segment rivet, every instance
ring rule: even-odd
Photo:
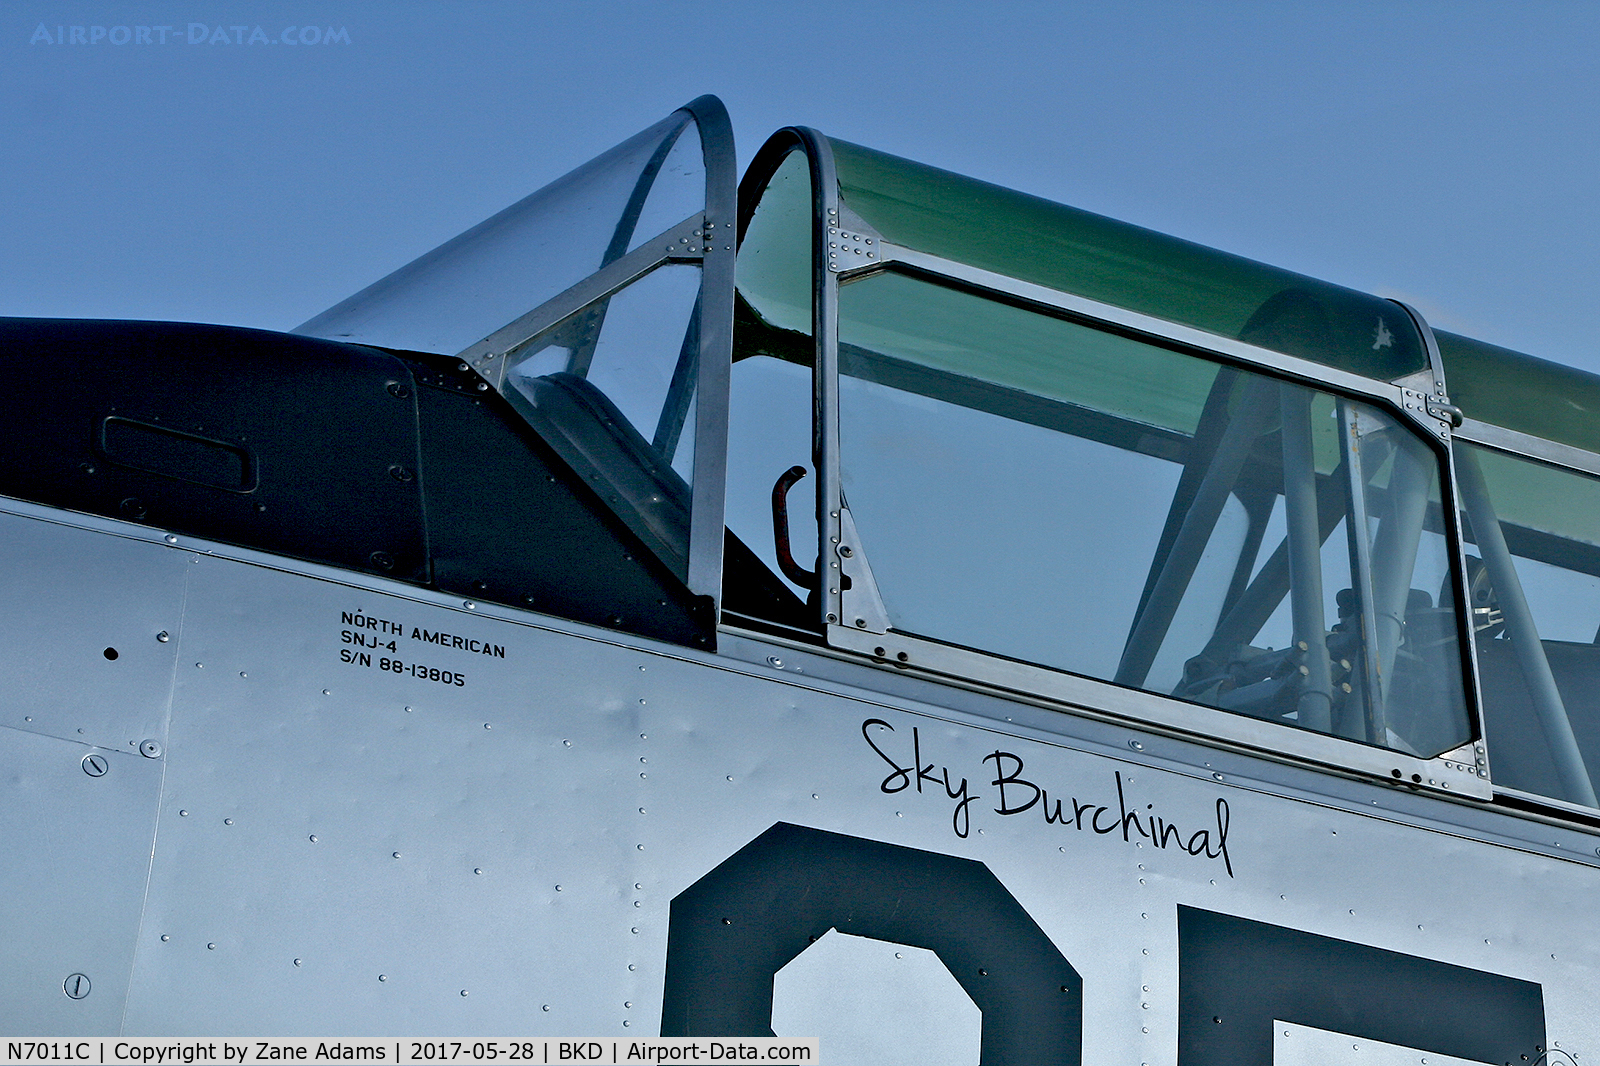
[[[208,950],[215,950],[216,946],[217,945],[213,942],[207,944]]]
[[[542,1012],[547,1012],[551,1009],[549,1004],[544,1004],[541,1008]]]
[[[224,824],[230,826],[234,824],[234,820],[230,818],[224,818]]]
[[[386,974],[378,974],[378,982],[386,982],[387,978]]]
[[[293,965],[296,967],[302,966],[302,959],[296,957],[293,961]]]
[[[170,641],[170,634],[166,631],[161,631],[156,636],[157,642],[165,643]]]
[[[180,817],[187,817],[189,813],[186,809],[180,809],[178,813]]]
[[[177,536],[173,534],[167,534],[163,539],[169,544],[176,544],[178,540]]]
[[[315,843],[318,842],[318,836],[313,834],[309,836],[309,842]]]
[[[1132,739],[1128,741],[1129,747],[1135,750],[1143,750],[1143,743],[1136,739]]]

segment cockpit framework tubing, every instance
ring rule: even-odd
[[[1472,631],[1458,611],[1456,622],[1473,737],[1467,744],[1432,759],[1219,711],[1152,693],[890,631],[867,561],[869,546],[852,544],[853,526],[841,488],[839,365],[839,290],[842,283],[890,268],[929,279],[1226,364],[1267,371],[1279,378],[1376,403],[1411,424],[1444,461],[1440,487],[1457,603],[1466,603],[1463,541],[1451,463],[1451,426],[1431,401],[1444,402],[1442,369],[1432,331],[1414,308],[1399,304],[1421,331],[1431,363],[1430,381],[1380,382],[1325,365],[889,243],[842,204],[830,142],[816,130],[790,126],[770,139],[749,167],[744,186],[754,193],[792,150],[805,152],[813,193],[812,244],[812,323],[815,346],[813,438],[818,522],[824,544],[819,619],[829,645],[900,665],[1074,706],[1091,713],[1135,720],[1254,749],[1483,800],[1492,795],[1483,749],[1483,728]],[[875,255],[830,267],[829,247],[870,243]],[[741,227],[755,210],[754,196],[745,198]]]
[[[721,593],[729,386],[733,324],[737,165],[731,122],[721,100],[706,94],[674,112],[680,123],[677,133],[663,141],[651,166],[645,170],[607,251],[600,270],[458,353],[458,358],[479,369],[493,387],[507,395],[506,375],[515,352],[574,314],[613,295],[655,269],[669,263],[699,263],[702,273],[697,313],[699,346],[695,383],[695,447],[686,584],[691,591],[719,602]],[[663,159],[691,121],[699,133],[705,172],[705,208],[627,252],[638,216]]]

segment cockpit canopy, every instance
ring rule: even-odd
[[[780,131],[755,157],[734,205],[731,134],[720,104],[706,97],[300,327],[314,336],[452,356],[508,402],[690,590],[715,600],[724,629],[806,644],[839,656],[1443,792],[1500,796],[1586,810],[1598,807],[1588,769],[1600,756],[1600,379],[1430,329],[1413,308],[799,129]]]

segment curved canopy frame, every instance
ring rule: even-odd
[[[602,496],[695,593],[719,601],[721,586],[728,377],[731,354],[735,247],[736,161],[730,120],[721,101],[710,95],[697,98],[649,128],[298,327],[297,333],[400,349],[453,355],[511,402],[576,467],[610,482]],[[643,468],[621,474],[589,445],[561,430],[555,404],[578,405],[607,426],[625,421],[599,390],[572,381],[587,376],[611,298],[660,269],[677,264],[698,268],[699,282],[665,405],[676,414],[677,426],[665,412],[655,434],[617,427],[607,448]],[[578,315],[583,325],[556,382],[582,395],[559,398],[560,389],[528,386],[515,367]],[[693,441],[692,468],[673,471],[673,451],[681,436]],[[698,135],[698,152],[688,153],[690,131]],[[696,174],[704,175],[700,188],[690,187]]]

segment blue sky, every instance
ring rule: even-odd
[[[8,0],[0,14],[0,193],[0,314],[183,319],[288,329],[704,92],[720,94],[732,114],[743,162],[774,129],[791,122],[1344,284],[1413,301],[1435,324],[1600,373],[1600,220],[1595,178],[1600,168],[1600,5],[1584,3],[971,3],[498,2],[72,3]]]

